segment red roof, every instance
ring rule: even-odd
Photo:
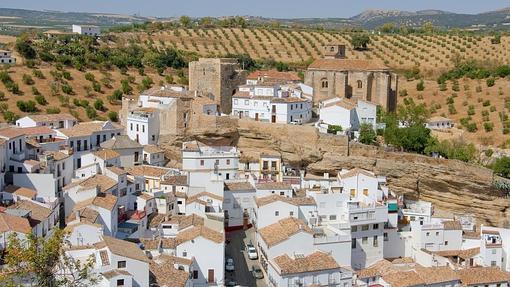
[[[256,80],[260,78],[266,78],[279,80],[290,81],[299,81],[301,80],[297,74],[293,72],[280,72],[276,70],[268,70],[264,71],[262,70],[258,70],[253,72],[248,75],[247,79],[254,80]]]

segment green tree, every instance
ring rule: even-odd
[[[504,156],[505,157],[498,158],[495,162],[492,167],[495,173],[501,176],[506,177],[508,178],[510,175],[510,157]]]
[[[25,59],[35,59],[37,55],[37,51],[33,48],[32,43],[25,34],[17,39],[15,46],[16,51],[22,55]]]
[[[108,115],[109,120],[113,122],[117,122],[119,121],[118,114],[118,113],[114,111],[109,111],[107,117]]]
[[[63,230],[56,229],[51,236],[47,239],[30,234],[26,239],[20,239],[14,233],[9,237],[6,250],[5,263],[7,272],[2,273],[3,278],[0,279],[4,283],[19,286],[22,279],[28,279],[36,286],[69,287],[83,287],[93,285],[97,282],[98,278],[95,274],[91,272],[95,260],[92,256],[84,261],[76,260],[69,256],[65,252],[65,234]]]
[[[359,142],[369,145],[374,144],[376,141],[377,136],[375,131],[372,125],[367,123],[363,123],[360,127]]]
[[[192,21],[190,17],[184,15],[180,17],[179,20],[180,25],[186,28],[192,27],[191,26]]]
[[[383,33],[393,33],[397,31],[398,30],[395,24],[393,23],[386,23],[384,24],[377,29]]]
[[[354,49],[357,50],[366,50],[371,41],[370,37],[368,34],[364,33],[358,33],[351,36],[351,43]]]
[[[100,99],[96,99],[96,101],[94,103],[94,107],[96,110],[103,111],[105,109],[104,104],[104,102]]]
[[[420,80],[417,84],[416,88],[418,92],[419,91],[424,91],[425,87],[424,82],[423,80]]]

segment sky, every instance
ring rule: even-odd
[[[436,9],[462,13],[472,13],[472,14],[510,7],[510,0],[490,0],[486,1],[474,0],[346,0],[217,0],[147,0],[143,1],[137,0],[0,0],[0,8],[18,8],[34,10],[53,10],[71,12],[92,12],[130,14],[138,14],[142,16],[170,17],[184,15],[197,17],[212,16],[246,15],[279,18],[337,17],[344,18],[354,16],[367,9],[394,9],[412,11],[431,9]]]

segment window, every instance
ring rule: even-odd
[[[378,247],[378,236],[374,236],[373,239],[373,247]]]
[[[357,226],[351,226],[351,232],[357,232]]]
[[[133,128],[133,123],[130,123],[130,129],[132,132]]]
[[[322,79],[321,82],[321,88],[323,89],[327,89],[329,85],[328,80],[326,79]]]
[[[439,236],[439,232],[436,232],[435,235],[438,236]]]
[[[356,248],[356,238],[352,238],[351,243],[351,248],[354,249]]]
[[[126,261],[118,261],[117,268],[126,268]]]
[[[365,243],[366,245],[368,241],[368,237],[362,237],[362,242],[363,246]]]
[[[244,104],[247,105],[249,105],[249,100],[245,100]]]
[[[234,104],[237,105],[238,104],[238,100],[236,99],[234,99]]]
[[[357,83],[357,88],[360,89],[363,87],[363,82],[360,80],[358,80]]]
[[[275,211],[275,216],[279,216],[279,211]]]
[[[124,286],[124,279],[118,279],[117,282],[117,286]]]
[[[285,195],[285,192],[280,192],[280,195],[283,196]]]
[[[491,267],[493,267],[497,266],[497,262],[495,261],[491,261]]]
[[[448,241],[445,241],[444,245],[447,246],[448,245]]]
[[[227,165],[230,165],[230,159],[227,159],[226,162]]]
[[[368,196],[368,189],[363,189],[363,194],[366,196]]]
[[[492,251],[492,254],[496,254],[497,252],[497,250],[496,249],[492,249],[491,253]]]
[[[369,230],[369,225],[362,225],[362,231],[366,231]]]
[[[193,270],[193,279],[198,279],[198,271],[197,270]]]
[[[291,218],[294,214],[293,210],[292,212],[291,210],[289,213],[289,216],[291,216]]]
[[[379,225],[377,224],[373,224],[373,229],[375,230],[379,229]]]
[[[383,233],[383,237],[384,241],[388,241],[388,233]]]
[[[139,124],[136,124],[136,131],[139,131]]]
[[[329,220],[336,220],[337,216],[336,218],[336,215],[330,215],[329,218]]]
[[[142,125],[142,132],[145,132],[145,125]]]
[[[351,197],[355,197],[356,196],[356,192],[355,189],[350,189],[350,195]]]
[[[200,160],[200,166],[204,166],[204,160]]]
[[[426,232],[426,233],[427,238],[430,234],[429,232]]]
[[[182,252],[182,257],[187,257],[187,252],[185,251]]]

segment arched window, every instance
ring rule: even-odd
[[[322,79],[321,82],[321,88],[323,89],[327,89],[329,85],[328,82],[328,80],[326,79]]]
[[[334,52],[335,51],[335,47],[333,46],[331,46],[330,49],[331,52]]]
[[[358,89],[364,88],[363,87],[363,83],[360,79],[359,81],[358,79],[357,84]]]

